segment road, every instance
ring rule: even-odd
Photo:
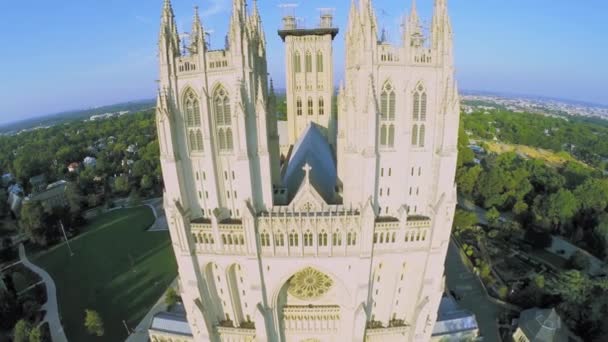
[[[40,276],[45,284],[47,292],[47,302],[43,305],[41,309],[47,311],[43,321],[48,322],[52,340],[54,342],[66,342],[68,341],[60,321],[56,292],[56,287],[54,282],[50,275],[41,268],[31,263],[27,258],[23,244],[19,245],[19,254],[22,264]]]
[[[498,331],[497,320],[500,314],[503,310],[500,306],[489,300],[480,279],[466,267],[459,255],[458,249],[454,242],[450,242],[448,253],[445,265],[447,282],[447,286],[449,290],[454,292],[459,298],[458,303],[475,314],[478,323],[480,334],[484,337],[483,341],[497,342],[501,341]]]

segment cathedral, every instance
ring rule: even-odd
[[[285,53],[287,122],[277,122],[277,102],[267,68],[267,41],[256,1],[234,0],[224,49],[211,49],[201,19],[196,11],[188,38],[179,34],[170,0],[164,0],[159,41],[160,74],[156,117],[165,190],[164,206],[179,271],[179,285],[185,316],[182,325],[167,323],[150,336],[152,341],[286,341],[303,342],[356,341],[430,341],[444,287],[444,266],[456,202],[455,176],[459,117],[459,99],[454,73],[452,35],[446,0],[435,0],[431,28],[423,28],[414,4],[403,25],[399,44],[389,44],[378,24],[371,0],[352,1],[345,33],[345,76],[338,89],[334,88],[333,41],[341,35],[330,12],[322,11],[316,27],[303,27],[294,15],[286,15],[274,39],[284,41]],[[169,325],[182,333],[170,333]]]

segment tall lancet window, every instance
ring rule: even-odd
[[[322,97],[320,97],[318,101],[318,111],[319,115],[324,115],[325,113],[324,98]]]
[[[203,149],[202,135],[200,130],[201,122],[200,109],[198,97],[192,89],[188,89],[185,94],[183,107],[184,109],[184,118],[188,132],[187,136],[188,138],[188,144],[191,151],[202,151]],[[198,136],[198,135],[200,135],[200,140]]]
[[[300,73],[301,71],[301,55],[299,51],[296,51],[294,54],[294,72],[296,73]]]
[[[223,87],[219,87],[215,92],[213,97],[214,105],[215,122],[219,151],[232,151],[234,145],[233,142],[233,135],[231,123],[231,114],[230,99],[227,92]]]
[[[380,118],[379,122],[380,136],[380,148],[390,148],[394,147],[395,135],[395,125],[396,95],[393,87],[388,81],[383,87],[380,97]]]
[[[412,146],[419,147],[421,148],[425,146],[425,127],[424,123],[427,117],[427,94],[425,89],[423,85],[419,84],[416,88],[413,94],[413,112],[412,117],[414,121],[412,131]]]
[[[319,51],[317,52],[316,61],[316,70],[318,73],[322,73],[324,70],[323,59],[323,55],[321,51]]]
[[[306,52],[305,61],[305,70],[307,73],[311,73],[312,71],[312,53],[309,51]]]

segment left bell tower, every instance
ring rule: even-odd
[[[180,38],[170,0],[164,0],[159,39],[159,84],[156,115],[163,177],[165,186],[164,205],[176,258],[178,263],[182,297],[195,340],[216,340],[212,327],[218,323],[218,317],[210,308],[207,284],[201,272],[191,225],[201,223],[212,226],[212,234],[219,240],[219,225],[228,222],[242,222],[273,206],[273,194],[280,185],[279,174],[279,151],[276,118],[270,114],[273,104],[268,85],[265,38],[256,2],[249,14],[244,0],[233,0],[228,34],[224,48],[215,50],[207,44],[201,19],[196,8],[189,37]]]

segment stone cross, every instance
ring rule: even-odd
[[[304,167],[302,169],[305,173],[305,179],[306,183],[309,183],[310,172],[312,169],[312,168],[307,162]]]

